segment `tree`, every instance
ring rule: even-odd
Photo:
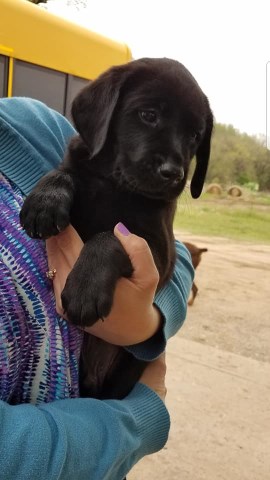
[[[267,155],[266,155],[262,158],[257,158],[255,162],[255,168],[259,185],[259,190],[261,190],[270,191],[270,153],[267,149]]]
[[[207,178],[209,182],[219,183],[225,186],[236,183],[242,185],[252,182],[258,184],[260,190],[270,190],[270,153],[262,142],[256,137],[249,136],[249,135],[240,133],[231,125],[216,124],[213,136],[212,144],[211,157]]]

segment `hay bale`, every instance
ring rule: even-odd
[[[211,184],[207,187],[206,192],[207,193],[208,193],[216,195],[221,195],[222,193],[222,187],[218,184],[213,184],[215,183]]]
[[[243,193],[242,189],[238,186],[236,185],[234,185],[230,187],[227,192],[228,194],[229,195],[233,197],[241,197]]]

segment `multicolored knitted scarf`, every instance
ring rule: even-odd
[[[0,399],[12,404],[16,404],[29,402],[37,404],[54,400],[78,396],[78,361],[82,337],[82,333],[57,315],[51,281],[46,278],[47,261],[44,241],[31,240],[22,229],[19,223],[19,212],[22,206],[23,198],[21,191],[5,177],[0,174],[0,210],[1,214],[0,239],[0,355]]]

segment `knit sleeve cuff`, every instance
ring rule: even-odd
[[[186,317],[187,309],[187,303],[194,276],[194,270],[192,264],[190,255],[186,247],[181,243],[176,240],[177,259],[172,279],[156,294],[154,303],[161,313],[163,321],[162,327],[154,336],[147,340],[138,344],[126,347],[127,350],[137,358],[147,361],[151,361],[158,357],[165,349],[168,339],[177,333],[177,332],[183,324]]]
[[[145,385],[140,383],[137,383],[130,394],[123,400],[127,403],[130,412],[134,417],[136,423],[138,435],[140,438],[143,451],[138,451],[138,458],[158,451],[163,448],[167,441],[170,427],[170,418],[169,413],[164,403],[156,393]]]

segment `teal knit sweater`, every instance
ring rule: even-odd
[[[24,302],[22,274],[17,274],[20,256],[15,267],[9,242],[18,244],[19,223],[16,219],[21,199],[29,193],[40,177],[58,165],[62,158],[68,141],[75,131],[65,118],[38,101],[22,98],[0,99],[0,167],[3,174],[1,196],[3,207],[2,212],[12,211],[12,215],[1,215],[1,263],[4,273],[0,280],[0,294],[3,300],[0,312],[0,399],[0,443],[1,447],[0,472],[5,480],[66,479],[120,480],[139,459],[162,448],[167,438],[169,427],[169,415],[163,403],[156,394],[142,384],[138,384],[124,401],[99,401],[91,399],[67,398],[77,395],[78,352],[80,343],[78,331],[61,320],[57,315],[47,314],[43,318],[45,324],[39,321],[40,308],[34,316],[29,314],[35,302],[30,294]],[[193,278],[193,271],[188,253],[183,245],[177,242],[177,261],[173,277],[164,289],[157,294],[155,302],[165,317],[163,330],[147,341],[128,349],[139,358],[150,360],[155,358],[164,350],[168,338],[179,329],[186,315],[186,304]],[[29,240],[28,261],[30,268],[38,263],[34,245],[40,244],[39,260],[46,261],[46,256],[41,242]],[[20,303],[20,316],[14,310],[8,310],[7,286],[10,281],[14,297],[11,303]],[[34,334],[38,333],[38,340],[29,350],[22,334],[26,329]],[[50,313],[54,303],[52,291],[43,302]],[[48,357],[53,364],[55,354],[58,359],[58,367],[48,369]],[[44,324],[49,335],[41,334]],[[24,402],[20,405],[9,405],[11,398],[13,403]],[[38,366],[33,362],[33,358],[39,359]],[[44,285],[39,296],[39,301],[44,291]],[[25,396],[20,396],[17,392],[24,392]],[[6,228],[8,218],[10,229]],[[55,349],[56,333],[58,343]]]

